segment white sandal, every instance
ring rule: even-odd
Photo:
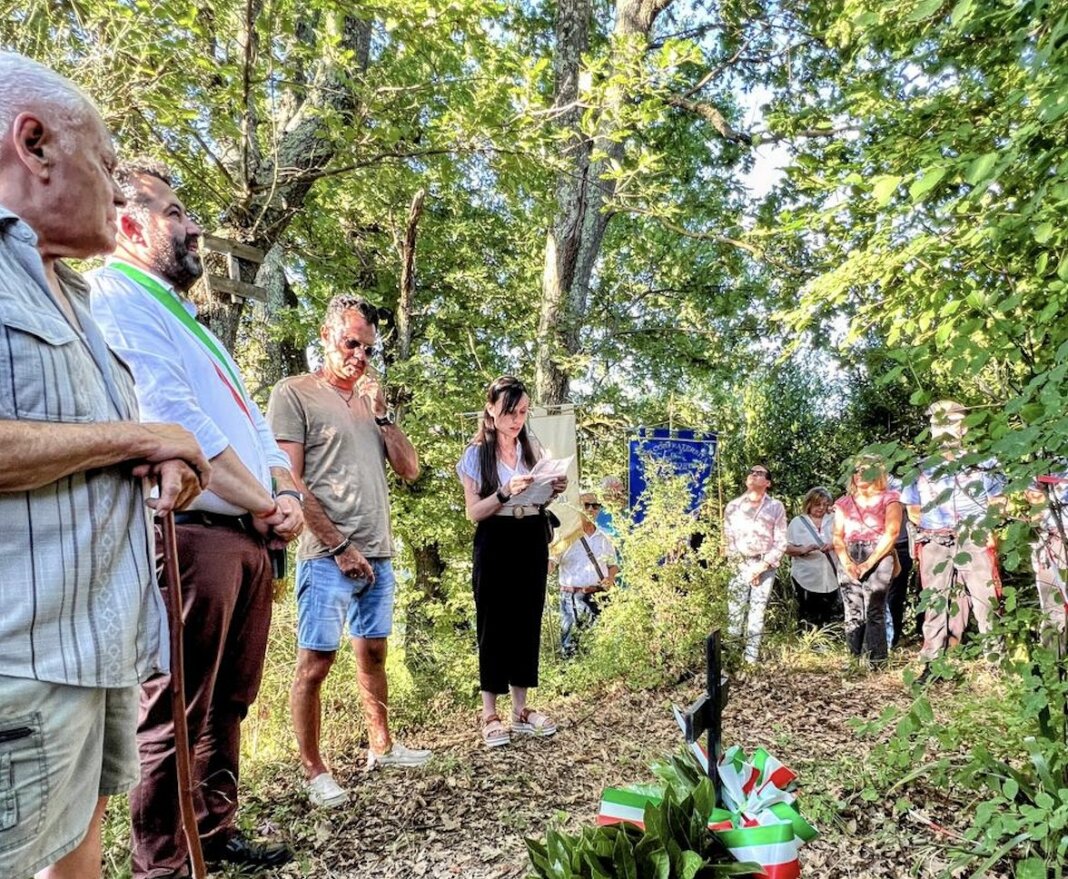
[[[547,716],[530,708],[525,708],[517,714],[513,714],[512,733],[545,737],[555,734],[557,730],[556,724]]]
[[[484,745],[489,748],[498,747],[510,744],[510,733],[496,713],[482,719],[482,737]]]

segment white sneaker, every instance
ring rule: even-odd
[[[378,754],[372,749],[368,750],[367,772],[379,766],[419,767],[424,765],[431,759],[432,751],[423,749],[410,749],[399,743],[395,742],[387,753]]]
[[[330,809],[339,807],[349,801],[349,795],[347,791],[339,786],[330,773],[320,773],[305,784],[309,800],[314,806]]]

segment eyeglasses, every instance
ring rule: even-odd
[[[601,509],[603,506],[599,503],[584,503],[583,506],[587,509]]]
[[[753,475],[760,476],[765,478],[769,478],[769,474],[766,470],[758,469],[752,469],[749,471],[749,475]]]
[[[377,348],[373,345],[364,345],[359,340],[352,338],[347,338],[342,340],[341,345],[345,350],[352,351],[361,350],[366,359],[371,359],[374,355]]]

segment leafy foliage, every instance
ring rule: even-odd
[[[647,803],[643,816],[644,830],[626,824],[583,828],[579,835],[573,836],[549,830],[544,844],[531,838],[526,840],[535,879],[709,879],[714,876],[749,876],[760,870],[755,865],[738,863],[706,825],[715,805],[715,795],[710,781],[702,775],[693,757],[685,753],[654,765],[654,771],[664,783],[660,803]]]

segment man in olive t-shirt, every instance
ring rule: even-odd
[[[375,308],[357,297],[337,296],[330,302],[321,332],[325,363],[320,371],[283,380],[272,390],[267,416],[281,448],[291,457],[293,476],[303,485],[306,529],[300,544],[297,569],[298,659],[289,702],[311,803],[326,807],[337,807],[348,801],[348,793],[335,781],[319,751],[320,689],[333,663],[347,623],[358,666],[358,680],[370,738],[368,765],[422,765],[431,752],[411,750],[392,740],[388,726],[388,690],[385,669],[388,636],[391,632],[394,586],[386,462],[405,481],[414,481],[419,472],[417,452],[389,414],[383,389],[367,368],[376,343],[377,315]]]

